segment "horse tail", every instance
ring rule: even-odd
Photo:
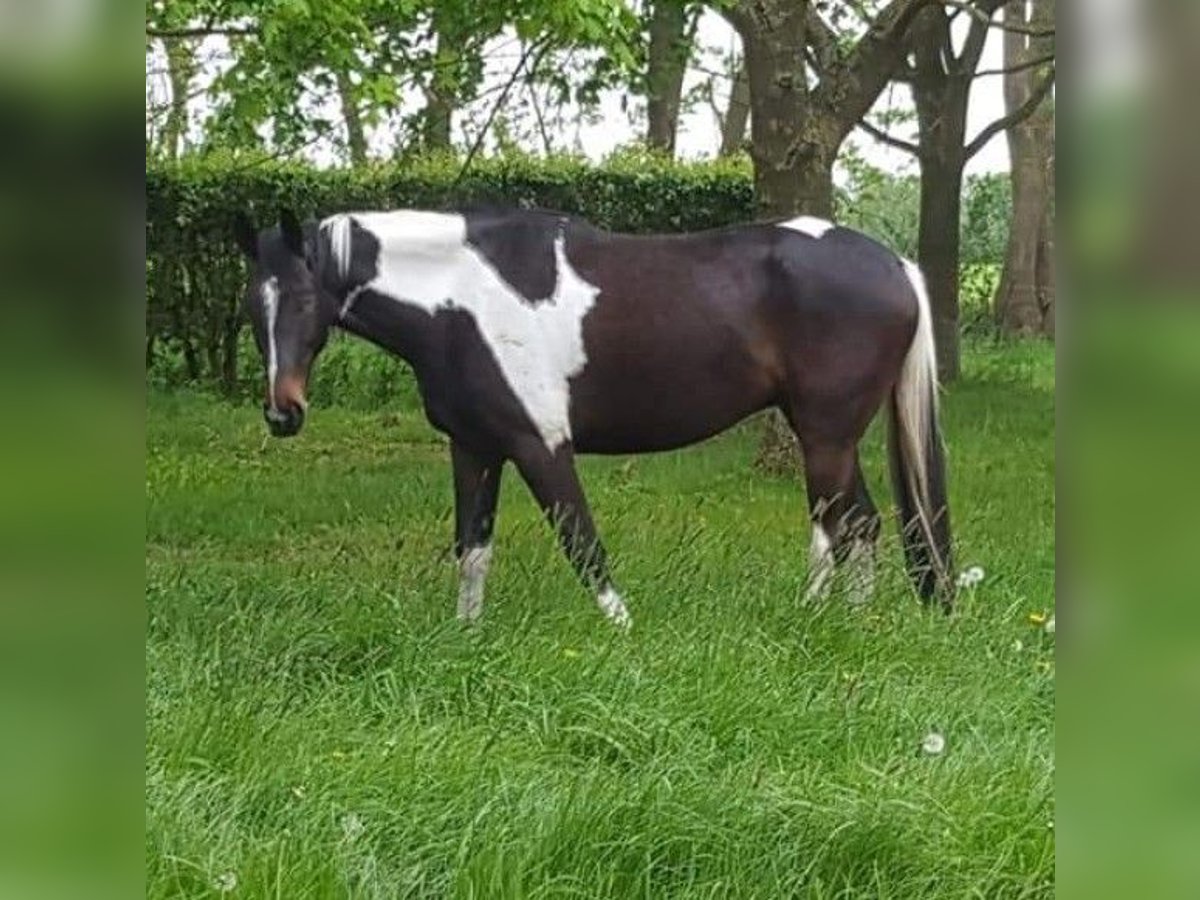
[[[909,573],[920,596],[926,599],[939,595],[948,610],[953,594],[951,532],[946,486],[944,449],[938,421],[937,368],[931,307],[923,276],[916,264],[902,259],[906,275],[915,294],[918,307],[917,327],[889,402],[888,454],[894,495],[899,508],[901,531]]]

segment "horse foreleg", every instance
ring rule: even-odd
[[[455,551],[460,573],[457,617],[466,622],[475,622],[482,613],[485,581],[492,554],[492,537],[502,464],[499,459],[481,457],[453,441],[451,449],[455,497]]]
[[[632,618],[609,576],[605,551],[596,531],[589,507],[575,468],[573,450],[564,444],[552,453],[541,443],[532,443],[514,458],[518,469],[550,523],[557,531],[562,548],[585,587],[593,591],[601,611],[618,627],[629,628]]]

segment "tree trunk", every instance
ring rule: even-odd
[[[171,93],[170,105],[161,135],[161,150],[168,159],[177,159],[182,152],[186,143],[188,122],[188,111],[187,107],[191,84],[196,72],[196,64],[194,52],[189,40],[182,38],[165,39],[168,76]]]
[[[733,155],[742,149],[745,143],[747,126],[749,119],[751,98],[748,74],[744,55],[738,59],[731,87],[727,110],[721,121],[721,142],[718,155],[723,157]]]
[[[918,261],[927,285],[932,310],[940,380],[945,384],[956,380],[960,373],[959,285],[960,229],[963,174],[966,162],[964,145],[970,79],[978,59],[969,61],[966,74],[945,57],[944,48],[950,44],[950,21],[943,7],[929,9],[919,17],[912,32],[916,63],[912,87],[919,128],[920,206]]]
[[[457,74],[456,69],[459,57],[459,50],[455,45],[454,37],[445,32],[435,12],[433,24],[436,34],[436,46],[430,80],[424,91],[426,102],[422,117],[421,143],[424,150],[429,151],[448,150],[452,144],[452,124],[457,95]]]
[[[918,240],[918,261],[926,281],[932,311],[940,381],[944,383],[955,381],[960,373],[959,320],[959,274],[962,167],[933,158],[922,160],[920,168],[921,181],[920,218]]]
[[[754,4],[754,11],[736,20],[742,37],[753,108],[750,151],[754,164],[754,191],[760,215],[766,218],[806,213],[823,217],[832,216],[833,196],[832,169],[837,147],[832,134],[823,134],[810,109],[804,60],[806,4],[779,0],[762,0]]]
[[[1028,119],[1011,127],[1007,132],[1011,161],[1013,205],[1005,264],[995,303],[998,324],[1007,333],[1026,335],[1053,333],[1054,287],[1050,208],[1054,126],[1053,110],[1048,98]],[[1047,39],[1008,32],[1004,36],[1005,68],[1018,66],[1047,54],[1051,45]],[[1054,23],[1054,0],[1032,0],[1032,13],[1027,19],[1023,0],[1017,0],[1004,7],[1005,23],[1045,29]],[[1029,97],[1039,76],[1037,67],[1004,75],[1005,106],[1010,112],[1020,107]]]
[[[683,80],[690,48],[686,13],[683,0],[655,0],[650,20],[647,77],[647,105],[648,123],[646,140],[649,146],[670,154],[674,153],[679,117]]]
[[[1137,193],[1137,218],[1133,225],[1138,281],[1149,281],[1153,288],[1192,292],[1200,279],[1200,255],[1197,251],[1197,237],[1200,231],[1200,128],[1195,127],[1195,116],[1185,111],[1195,108],[1195,90],[1200,78],[1200,55],[1195,52],[1195,35],[1200,32],[1200,3],[1172,3],[1155,5],[1153,15],[1145,15],[1146,35],[1143,46],[1153,49],[1153,60],[1147,60],[1148,82],[1142,90],[1146,101],[1146,183]]]
[[[357,102],[357,92],[353,83],[347,73],[339,71],[336,76],[337,89],[347,134],[347,144],[351,163],[355,166],[365,165],[367,161],[367,141]]]

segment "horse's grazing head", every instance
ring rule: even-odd
[[[246,215],[239,215],[235,224],[235,237],[251,263],[251,279],[243,303],[267,372],[268,385],[263,414],[272,434],[280,438],[297,434],[303,425],[306,406],[305,391],[311,365],[327,340],[329,329],[336,318],[336,300],[323,290],[317,270],[316,229],[303,227],[293,212],[283,211],[278,226],[258,232]]]

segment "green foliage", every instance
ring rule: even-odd
[[[808,518],[794,481],[754,475],[755,431],[744,430],[678,453],[583,460],[582,476],[636,624],[629,635],[615,635],[575,581],[539,511],[511,469],[505,475],[484,621],[469,634],[454,623],[451,488],[446,447],[410,405],[367,413],[313,404],[306,432],[291,441],[265,441],[260,414],[185,392],[151,393],[146,419],[146,897],[228,897],[651,898],[1049,898],[1054,894],[1054,639],[1029,619],[1054,604],[1054,350],[1041,342],[964,348],[964,376],[943,399],[959,564],[986,570],[952,619],[922,610],[899,574],[901,551],[889,525],[874,603],[855,608],[837,593],[822,605],[800,604]],[[886,511],[881,433],[863,443],[863,469]],[[921,753],[926,733],[945,736],[942,754]]]
[[[411,207],[438,209],[475,202],[544,207],[578,214],[601,226],[627,232],[683,232],[749,221],[754,215],[751,168],[745,156],[702,163],[679,163],[636,146],[615,152],[598,167],[574,157],[538,159],[512,151],[500,157],[478,159],[460,180],[461,160],[449,154],[406,163],[324,171],[296,163],[217,156],[148,166],[146,176],[147,365],[152,382],[166,386],[186,382],[218,384],[228,395],[260,390],[258,362],[241,332],[240,300],[245,286],[245,264],[232,239],[231,224],[236,213],[246,210],[263,226],[273,223],[280,207],[289,207],[306,216],[324,216],[338,211]],[[1007,225],[1007,180],[992,176],[969,181],[964,220],[964,319],[984,321],[1002,256]],[[893,177],[863,165],[853,171],[838,196],[839,219],[911,257],[915,252],[918,194],[914,179]],[[370,377],[366,397],[394,383],[394,369],[385,367]],[[332,380],[328,386],[347,389],[361,397],[359,390]]]
[[[484,44],[511,25],[523,42],[549,48],[564,47],[601,49],[605,66],[614,72],[631,73],[635,67],[636,17],[623,0],[284,0],[146,0],[145,25],[152,34],[192,28],[228,30],[233,62],[205,90],[214,114],[205,126],[205,150],[250,151],[262,148],[264,129],[273,150],[293,152],[341,127],[341,115],[321,111],[333,105],[309,102],[334,97],[336,75],[353,76],[355,104],[364,121],[400,111],[404,84],[430,89],[453,107],[474,99],[483,81]]]
[[[973,175],[966,178],[964,188],[961,233],[961,260],[964,265],[999,264],[1004,260],[1011,215],[1011,182],[1008,174],[991,173],[984,175]]]
[[[839,167],[846,177],[844,185],[835,191],[836,216],[839,222],[868,234],[909,258],[916,258],[920,200],[919,180],[914,176],[896,176],[868,163],[851,149],[839,158]]]

